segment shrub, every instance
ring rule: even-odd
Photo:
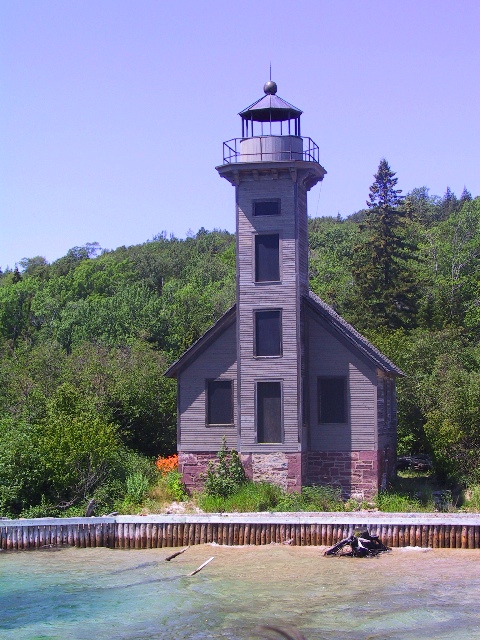
[[[470,487],[465,491],[465,502],[464,506],[468,509],[473,511],[480,512],[480,485],[474,485]]]
[[[166,481],[168,493],[174,500],[179,501],[185,501],[188,497],[185,486],[183,482],[181,473],[175,469],[166,474]]]
[[[135,472],[135,473],[128,475],[126,479],[126,492],[125,499],[135,504],[140,503],[148,490],[149,484],[148,478],[140,472]]]
[[[222,445],[217,455],[217,460],[209,463],[204,478],[204,482],[203,493],[213,496],[226,498],[236,492],[241,485],[247,482],[247,478],[238,454],[235,450],[231,450],[227,447],[225,435],[222,441]]]

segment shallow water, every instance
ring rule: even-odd
[[[480,551],[399,549],[372,559],[323,558],[322,548],[273,545],[262,547],[225,547],[202,545],[190,549],[170,562],[163,560],[173,549],[142,550],[70,549],[0,554],[0,638],[17,640],[84,639],[182,639],[203,640],[209,638],[241,639],[258,638],[252,630],[260,623],[292,624],[300,629],[308,640],[417,640],[480,639]],[[193,578],[186,575],[211,556],[216,558]]]

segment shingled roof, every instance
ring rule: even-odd
[[[357,331],[316,294],[309,290],[308,296],[304,298],[311,308],[325,318],[333,329],[339,333],[350,343],[364,354],[370,360],[380,368],[389,373],[399,376],[406,375],[393,363],[362,335]]]
[[[356,350],[376,366],[387,372],[397,376],[405,375],[402,371],[363,336],[357,331],[318,296],[310,290],[308,295],[303,298],[307,305],[322,318],[333,331],[338,333]],[[213,325],[188,349],[167,370],[164,375],[168,377],[176,377],[180,370],[189,364],[198,354],[202,352],[224,331],[233,324],[236,319],[236,305],[232,305],[220,318],[217,322]]]

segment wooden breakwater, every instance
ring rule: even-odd
[[[385,545],[391,547],[411,546],[437,548],[480,549],[480,514],[406,514],[312,513],[308,514],[239,514],[123,516],[96,518],[45,518],[26,520],[0,520],[0,549],[5,550],[23,550],[65,546],[82,548],[103,547],[119,549],[145,549],[214,543],[222,545],[265,545],[273,543],[303,546],[330,546],[360,530],[367,530],[374,535],[378,535]]]

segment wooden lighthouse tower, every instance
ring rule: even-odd
[[[373,495],[394,473],[396,433],[394,378],[402,372],[308,288],[308,235],[307,192],[327,174],[319,162],[319,147],[309,138],[301,135],[301,111],[277,95],[277,85],[269,80],[260,99],[241,112],[242,137],[224,142],[223,164],[215,168],[235,189],[237,268],[236,304],[166,372],[178,380],[178,446],[180,463],[187,486],[198,486],[207,462],[217,453],[224,435],[229,446],[237,449],[248,474],[254,479],[276,482],[288,490],[299,490],[304,483],[338,484],[345,495]]]

